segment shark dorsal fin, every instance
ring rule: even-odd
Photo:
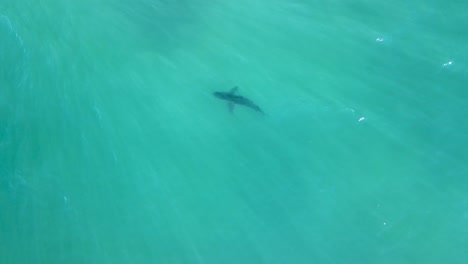
[[[233,95],[237,92],[238,88],[237,86],[233,87],[229,92],[229,94]]]

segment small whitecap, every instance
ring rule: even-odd
[[[360,122],[366,119],[364,118],[366,117],[362,117],[360,118],[359,118],[358,122]]]
[[[382,38],[378,38],[377,37],[376,42],[382,42],[385,40]]]
[[[448,66],[453,64],[453,61],[449,61],[449,62],[443,64],[444,68],[446,66]]]

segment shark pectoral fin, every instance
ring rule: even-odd
[[[237,86],[235,87],[233,87],[229,92],[229,94],[235,94],[237,92],[238,88]]]
[[[234,107],[234,103],[230,102],[229,104],[228,102],[228,107],[230,112],[233,113]]]

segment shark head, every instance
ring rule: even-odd
[[[225,99],[229,97],[228,94],[227,94],[223,92],[213,92],[213,95],[218,98],[223,99]]]

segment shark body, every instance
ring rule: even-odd
[[[230,112],[233,112],[234,107],[236,104],[245,106],[254,110],[261,113],[264,113],[260,107],[247,98],[236,94],[238,89],[238,87],[234,87],[228,92],[214,92],[213,95],[218,98],[227,101]]]

